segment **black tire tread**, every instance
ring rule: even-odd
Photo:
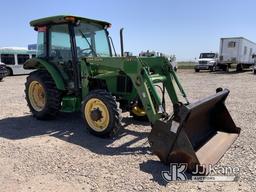
[[[61,93],[57,88],[54,81],[48,72],[44,70],[38,70],[31,73],[30,74],[27,78],[27,80],[25,84],[25,93],[27,102],[31,112],[35,118],[42,120],[54,119],[57,115],[61,107]],[[47,98],[46,106],[44,110],[40,112],[35,111],[31,105],[29,100],[28,91],[29,85],[32,80],[38,80],[44,86],[46,93],[48,100]]]
[[[115,97],[112,96],[111,93],[105,90],[101,89],[95,89],[97,90],[92,90],[89,94],[84,100],[82,106],[82,110],[84,114],[84,111],[85,105],[88,100],[94,97],[99,98],[107,105],[112,112],[113,116],[112,120],[111,118],[112,123],[109,123],[113,126],[106,128],[106,130],[102,132],[97,132],[90,128],[86,121],[86,120],[83,114],[83,117],[86,124],[86,128],[90,131],[89,132],[96,136],[104,138],[111,137],[113,137],[117,135],[121,127],[121,117]]]

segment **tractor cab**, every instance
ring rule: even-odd
[[[65,62],[67,60],[72,60],[72,56],[82,57],[99,56],[103,57],[107,57],[111,56],[111,49],[109,45],[108,35],[107,28],[112,25],[106,22],[93,20],[85,18],[69,16],[57,16],[33,21],[30,23],[35,29],[38,33],[38,43],[37,41],[38,49],[38,57],[48,58],[49,60],[56,58]]]
[[[57,16],[53,17],[50,17],[33,21],[30,23],[38,33],[37,52],[37,58],[40,58],[52,64],[62,73],[65,78],[66,75],[66,80],[72,80],[69,84],[74,86],[75,78],[80,76],[78,67],[79,59],[86,57],[108,57],[112,56],[111,49],[109,41],[107,29],[111,26],[111,24],[103,21],[99,21],[85,18],[70,16]]]

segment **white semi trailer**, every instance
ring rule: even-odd
[[[253,66],[254,64],[254,60],[253,56],[256,52],[256,43],[253,42],[245,38],[241,37],[233,37],[229,38],[221,38],[220,41],[219,60],[217,66],[219,68],[228,72],[230,68],[234,68],[238,71],[242,71],[243,69],[247,69]]]

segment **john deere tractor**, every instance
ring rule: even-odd
[[[153,152],[165,163],[175,162],[188,164],[189,170],[193,170],[198,166],[205,170],[207,165],[216,163],[228,149],[238,136],[241,128],[236,127],[224,103],[230,90],[220,88],[212,95],[195,103],[190,103],[168,59],[163,57],[146,57],[124,56],[123,51],[122,29],[120,33],[121,47],[121,56],[117,56],[108,29],[112,24],[102,21],[89,19],[75,16],[63,15],[34,20],[30,23],[38,33],[37,52],[37,57],[29,60],[24,65],[24,69],[36,69],[28,77],[25,86],[26,100],[32,113],[35,118],[44,120],[51,119],[57,116],[59,112],[72,112],[81,111],[83,115],[85,126],[92,134],[102,137],[110,137],[117,134],[120,127],[121,116],[120,111],[128,112],[136,119],[148,120],[153,126],[148,138]],[[165,96],[169,96],[173,105],[171,113],[166,110]],[[182,98],[177,97],[180,92]]]

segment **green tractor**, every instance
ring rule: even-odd
[[[224,104],[230,90],[219,88],[213,95],[194,103],[189,103],[185,93],[168,59],[163,57],[144,57],[124,56],[122,29],[120,32],[121,56],[117,56],[111,38],[107,29],[112,25],[108,22],[89,19],[75,16],[63,15],[34,20],[30,23],[38,33],[37,52],[37,57],[29,60],[24,65],[24,69],[36,69],[27,78],[25,89],[27,103],[34,117],[45,120],[54,118],[60,112],[72,112],[81,111],[83,115],[85,126],[92,134],[102,137],[110,137],[117,134],[121,126],[121,116],[120,111],[129,112],[136,120],[147,120],[152,124],[152,130],[148,137],[153,153],[157,155],[161,161],[167,164],[172,162],[187,163],[189,170],[193,170],[198,166],[203,170],[207,170],[207,165],[217,163],[222,156],[236,139],[241,131],[237,128]],[[168,95],[173,105],[173,111],[169,114],[166,110],[165,95]],[[183,98],[178,98],[177,91],[182,94]]]

